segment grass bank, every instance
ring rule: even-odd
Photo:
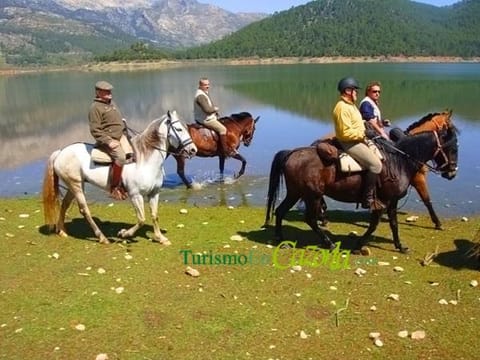
[[[480,288],[471,286],[471,280],[480,281],[477,263],[465,255],[478,233],[479,217],[465,222],[460,219],[444,220],[445,231],[433,231],[427,215],[420,215],[417,222],[406,223],[406,213],[399,216],[401,239],[413,249],[408,256],[394,252],[388,223],[382,223],[371,243],[372,254],[368,257],[349,256],[347,268],[332,267],[331,257],[316,267],[304,264],[301,269],[278,269],[272,263],[274,256],[284,265],[300,250],[279,250],[267,244],[272,237],[272,229],[261,230],[265,211],[261,208],[187,207],[188,213],[180,214],[181,204],[160,204],[160,221],[173,245],[165,247],[148,240],[153,228],[149,226],[128,243],[119,241],[106,246],[97,244],[90,229],[73,207],[70,211],[67,226],[69,239],[46,234],[39,199],[1,199],[0,204],[0,274],[0,359],[95,359],[98,354],[107,353],[110,359],[464,359],[478,358]],[[93,204],[91,209],[107,236],[114,240],[118,230],[133,223],[134,213],[128,202],[111,204]],[[347,249],[354,241],[348,233],[365,231],[367,217],[364,212],[331,212],[329,230],[334,241],[341,241]],[[313,246],[315,239],[302,221],[299,213],[292,211],[285,222],[285,235],[290,240]],[[422,331],[427,335],[421,340],[398,337],[398,331]],[[419,264],[426,254],[435,252],[436,247],[439,255],[427,267]],[[383,347],[377,347],[369,337],[370,332],[379,332]],[[201,272],[198,278],[184,273],[188,265]],[[357,267],[367,271],[361,276],[354,274]],[[194,258],[204,260],[206,264],[191,264]],[[216,254],[223,260],[214,264]]]

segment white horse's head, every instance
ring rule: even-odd
[[[187,128],[183,122],[179,118],[177,113],[174,109],[173,111],[168,111],[166,116],[166,120],[162,122],[161,128],[166,125],[167,141],[167,148],[173,149],[176,154],[184,156],[190,158],[196,155],[197,149],[196,145],[193,142]]]

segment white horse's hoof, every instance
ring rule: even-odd
[[[171,244],[171,242],[167,239],[166,238],[162,240],[159,240],[159,243],[162,245],[166,246],[170,246]]]
[[[126,229],[122,229],[118,232],[117,236],[121,238],[126,238],[127,236],[127,231]]]
[[[104,237],[100,237],[98,241],[101,244],[110,244],[110,242],[107,238],[103,236]]]
[[[68,237],[68,235],[65,231],[61,230],[59,231],[58,231],[57,235],[61,237],[66,238]]]

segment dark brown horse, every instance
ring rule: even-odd
[[[269,224],[273,211],[275,202],[278,196],[280,183],[283,175],[286,186],[286,196],[275,211],[276,220],[275,225],[275,241],[283,241],[282,220],[291,207],[301,198],[305,203],[305,221],[320,238],[324,246],[331,249],[335,247],[332,242],[318,225],[317,220],[320,210],[322,198],[324,195],[343,202],[359,202],[362,191],[362,173],[341,173],[337,168],[336,162],[328,163],[322,160],[318,155],[315,147],[305,147],[292,150],[284,150],[277,153],[272,162],[270,174],[265,225]],[[436,168],[445,178],[450,179],[456,177],[458,149],[456,130],[452,123],[449,128],[441,131],[425,132],[400,139],[395,148],[385,142],[383,152],[385,160],[380,179],[380,185],[377,190],[377,196],[387,207],[387,212],[395,246],[400,252],[405,252],[409,249],[401,244],[398,233],[397,212],[398,200],[405,196],[412,178],[427,161],[432,160],[436,163]],[[371,212],[369,227],[357,245],[356,250],[367,244],[369,236],[376,230],[383,210],[375,210]]]
[[[253,138],[255,130],[256,123],[260,117],[254,119],[250,113],[246,112],[242,112],[237,114],[233,114],[229,117],[222,117],[220,120],[227,129],[227,141],[230,147],[238,149],[242,141],[245,146],[249,146]],[[219,145],[219,138],[216,132],[198,124],[192,124],[187,126],[191,137],[198,150],[196,155],[200,157],[219,157],[219,168],[221,178],[223,178],[224,171],[225,157]],[[181,156],[173,155],[177,163],[177,173],[188,188],[192,188],[192,183],[185,177],[185,157]],[[238,178],[244,174],[247,161],[237,150],[233,158],[239,160],[242,164],[238,174],[234,177]]]
[[[451,121],[452,111],[445,111],[440,113],[432,113],[428,114],[419,120],[408,126],[404,133],[411,135],[426,131],[440,131],[450,127]],[[414,187],[428,211],[431,219],[435,226],[435,229],[442,230],[442,225],[438,217],[433,208],[429,192],[427,180],[428,170],[428,166],[422,166],[412,179],[410,184]],[[327,207],[325,202],[323,200],[321,208],[321,214],[319,219],[323,225],[327,225],[326,212]],[[321,139],[311,144],[314,146],[323,139]]]

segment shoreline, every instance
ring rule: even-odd
[[[465,58],[444,56],[434,57],[411,56],[413,57],[395,56],[365,57],[351,57],[337,56],[335,57],[294,57],[272,58],[255,58],[217,59],[175,60],[141,61],[119,62],[111,62],[91,63],[72,66],[68,65],[59,67],[35,67],[25,68],[13,67],[0,69],[0,76],[12,76],[22,74],[54,72],[71,71],[100,72],[138,71],[143,70],[168,69],[178,67],[185,67],[197,65],[225,65],[230,66],[263,65],[300,64],[328,64],[351,63],[480,63],[480,57]]]

